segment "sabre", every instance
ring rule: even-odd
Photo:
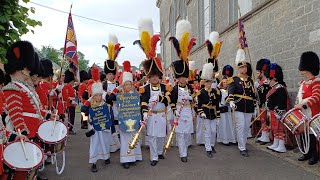
[[[22,147],[25,157],[26,160],[28,160],[28,159],[25,147],[24,142],[21,138],[20,140]],[[18,131],[18,135],[21,136],[21,132],[19,128]]]
[[[185,103],[187,100],[188,99],[183,99],[182,105],[181,106],[179,110],[179,115],[178,115],[176,120],[173,124],[173,125],[172,129],[164,146],[164,155],[166,152],[170,147],[170,145],[172,141],[176,126],[178,125],[178,120],[180,119],[181,115],[181,113],[185,104]]]
[[[127,154],[131,154],[130,153],[134,148],[135,150],[135,147],[137,143],[143,127],[147,125],[146,124],[145,122],[141,123],[144,125],[140,126],[137,132],[137,133],[134,134],[129,144],[129,148],[127,152]],[[154,101],[154,102],[148,112],[147,115],[146,119],[148,119],[154,107],[157,103],[157,101]],[[144,121],[146,121],[145,119]]]
[[[250,126],[256,121],[257,121],[264,112],[266,112],[266,109],[258,115],[251,123]]]

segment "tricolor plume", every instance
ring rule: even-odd
[[[141,19],[140,18],[138,27],[139,31],[139,36],[140,40],[136,40],[133,44],[138,44],[143,51],[146,55],[147,59],[151,59],[155,57],[156,55],[156,45],[157,43],[160,39],[160,34],[157,34],[153,35],[153,24],[152,19]]]
[[[108,59],[111,60],[115,60],[120,52],[121,49],[125,47],[121,47],[120,43],[118,43],[118,39],[115,34],[109,34],[109,37],[108,46],[104,45],[101,46],[106,49],[108,53]]]
[[[209,55],[210,58],[217,58],[220,52],[221,44],[222,46],[222,41],[220,41],[219,34],[218,32],[214,31],[210,33],[209,38],[206,42],[207,48]]]
[[[176,49],[178,57],[181,59],[179,60],[187,60],[189,55],[190,51],[195,44],[196,39],[194,38],[190,38],[191,36],[191,25],[189,21],[185,20],[181,20],[177,22],[176,29],[176,36],[174,37],[170,37],[169,39],[173,44],[175,49]]]

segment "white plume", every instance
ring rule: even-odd
[[[242,49],[238,49],[236,56],[235,63],[237,65],[242,62],[245,62],[246,57],[245,56],[245,51]]]
[[[141,37],[142,32],[145,31],[149,32],[151,37],[153,34],[153,23],[152,19],[148,18],[144,18],[146,19],[140,19],[138,23],[139,37]]]
[[[103,88],[102,83],[100,82],[95,82],[97,83],[93,83],[91,87],[91,92],[92,90],[91,95],[93,96],[97,94],[101,94],[102,95],[104,91]]]
[[[195,70],[196,68],[196,66],[195,61],[189,61],[189,70]]]
[[[213,68],[214,68],[212,63],[207,63],[203,65],[202,73],[201,75],[201,79],[206,80],[212,80],[213,78]]]
[[[185,20],[181,20],[177,22],[176,27],[176,36],[175,36],[179,42],[181,40],[182,36],[185,32],[189,32],[190,34],[190,38],[191,36],[191,23],[189,21]]]
[[[212,44],[213,46],[216,42],[220,41],[219,34],[218,32],[214,31],[212,32],[211,32],[209,36],[209,40]]]
[[[113,42],[113,44],[117,44],[118,43],[118,39],[116,35],[112,33],[110,33],[109,36],[109,42]]]

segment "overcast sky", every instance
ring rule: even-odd
[[[159,10],[156,6],[156,0],[45,0],[32,0],[30,1],[57,9],[68,12],[70,8],[70,4],[73,3],[72,13],[94,19],[115,24],[136,28],[138,27],[138,20],[141,18],[152,18],[154,25],[154,32],[160,32],[159,14]],[[137,30],[127,29],[108,25],[88,20],[73,16],[73,21],[78,43],[78,50],[85,54],[86,59],[90,60],[89,65],[91,65],[95,62],[102,66],[107,56],[107,52],[100,46],[103,44],[107,45],[109,33],[114,33],[118,38],[121,45],[126,47],[121,52],[117,59],[117,61],[122,65],[123,60],[130,60],[132,65],[139,66],[141,61],[146,57],[137,45],[133,46],[133,41],[139,38]],[[33,35],[31,32],[23,36],[22,39],[31,41],[35,47],[39,48],[43,45],[47,46],[50,45],[57,49],[58,49],[64,46],[67,24],[68,14],[55,11],[29,3],[26,5],[22,2],[21,4],[28,7],[36,7],[36,13],[31,16],[31,18],[42,21],[42,26],[34,29],[35,33]]]

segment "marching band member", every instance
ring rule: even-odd
[[[249,75],[250,74],[248,67],[249,63],[245,61],[245,53],[243,49],[239,49],[237,53],[236,59],[236,63],[238,70],[238,75],[233,77],[234,78],[229,78],[228,96],[227,101],[230,105],[234,112],[235,122],[237,135],[238,147],[242,156],[247,157],[249,156],[246,148],[246,144],[252,116],[253,117],[255,96],[254,87],[253,81]]]
[[[221,95],[221,99],[219,107],[220,109],[220,120],[218,125],[217,136],[217,142],[221,142],[225,145],[229,145],[229,143],[236,143],[235,134],[235,128],[233,125],[232,120],[231,111],[228,104],[227,105],[226,99],[228,96],[228,78],[232,78],[233,74],[233,70],[232,66],[228,65],[225,65],[222,71],[223,78],[219,86],[220,91]]]
[[[221,96],[220,93],[219,89],[213,88],[212,89],[213,75],[214,73],[213,68],[214,68],[212,63],[207,63],[205,64],[204,64],[202,72],[201,79],[205,81],[204,84],[204,88],[200,89],[200,93],[198,96],[198,104],[197,111],[200,116],[204,119],[204,123],[205,149],[209,158],[212,158],[214,153],[216,152],[214,148],[216,137],[217,121],[219,121],[220,117],[220,113],[219,104]]]
[[[197,114],[196,121],[196,144],[203,145],[205,144],[204,133],[204,119],[200,117],[201,116]],[[197,96],[199,95],[200,91],[204,86],[204,82],[201,78],[202,71],[199,71],[199,74],[197,74],[197,82],[198,80],[196,87],[195,85],[194,91],[196,95],[195,100],[196,104],[198,104],[198,101]],[[197,106],[195,108],[197,111]]]
[[[34,51],[33,45],[29,42],[25,41],[18,41],[13,43],[7,51],[6,57],[8,61],[4,66],[5,71],[9,74],[11,78],[11,82],[6,85],[3,89],[4,94],[6,101],[6,108],[9,114],[8,115],[13,126],[16,131],[21,130],[22,134],[27,136],[29,139],[34,140],[36,139],[36,134],[41,123],[43,119],[55,118],[55,116],[49,113],[42,108],[39,98],[34,88],[33,81],[30,79],[35,79],[37,74],[35,73],[39,72],[39,60]],[[37,179],[46,179],[38,176]],[[31,76],[31,71],[33,75]]]
[[[103,45],[103,47],[107,50],[108,54],[108,60],[105,61],[104,68],[104,72],[106,75],[106,81],[103,82],[103,86],[104,90],[109,96],[112,92],[116,91],[119,84],[115,79],[118,69],[118,65],[116,61],[116,59],[122,48],[123,48],[118,41],[118,38],[113,34],[109,34],[109,39],[108,46]],[[113,116],[114,119],[113,123],[114,128],[111,128],[112,132],[112,138],[111,143],[110,152],[116,152],[120,147],[119,134],[119,130],[118,111],[116,102],[115,100],[112,104]]]
[[[138,43],[146,55],[147,60],[144,60],[142,63],[145,73],[149,80],[149,84],[140,87],[139,92],[141,95],[141,106],[143,117],[143,123],[147,123],[147,132],[149,144],[150,154],[151,166],[155,166],[158,162],[158,159],[164,159],[163,152],[163,148],[165,140],[166,134],[166,107],[170,101],[170,97],[166,94],[167,90],[165,84],[160,84],[160,80],[163,75],[161,60],[156,57],[156,44],[160,39],[160,35],[158,34],[153,35],[153,24],[151,19],[141,19],[139,22],[139,32],[140,40],[135,41],[134,44]],[[145,43],[150,41],[150,45]]]
[[[76,100],[76,92],[74,88],[73,87],[75,81],[74,74],[74,73],[69,70],[66,70],[65,73],[64,82],[65,84],[62,89],[62,97],[68,112],[68,122],[69,134],[73,135],[77,134],[73,131],[75,116],[75,109],[77,105]]]
[[[175,129],[177,142],[179,149],[179,154],[182,162],[187,162],[187,149],[191,142],[191,135],[193,132],[193,110],[192,106],[193,100],[193,90],[191,86],[192,85],[188,85],[189,72],[188,59],[189,53],[191,49],[195,44],[195,39],[193,38],[189,39],[191,31],[191,25],[189,21],[185,20],[181,20],[177,22],[176,37],[170,37],[169,39],[173,44],[176,49],[179,60],[172,63],[172,69],[173,67],[175,77],[178,81],[170,93],[171,104],[170,105],[174,115],[175,115],[174,124],[177,128]],[[191,46],[188,46],[190,42]]]
[[[260,102],[259,101],[259,106],[260,112],[256,112],[258,113],[258,115],[263,112],[264,112],[261,116],[260,114],[260,119],[262,131],[262,135],[258,138],[256,142],[262,144],[260,145],[264,145],[270,142],[269,135],[269,131],[270,131],[269,127],[266,123],[267,119],[267,113],[265,105],[266,100],[266,96],[270,88],[270,87],[267,80],[266,82],[266,77],[264,74],[264,73],[267,69],[270,63],[270,60],[266,59],[261,59],[257,62],[256,67],[256,71],[257,77],[259,81],[255,84],[259,98]]]
[[[296,108],[300,109],[310,120],[314,116],[320,112],[320,79],[317,77],[319,73],[319,58],[317,54],[313,52],[304,52],[301,56],[299,65],[299,69],[300,73],[304,80],[301,81],[296,101],[295,109]],[[309,165],[313,165],[317,163],[319,159],[319,156],[317,150],[317,141],[314,134],[309,134],[310,140],[310,147],[308,153],[302,156],[297,160],[302,161],[309,160]]]
[[[86,71],[82,70],[79,74],[80,74],[80,82],[78,90],[78,97],[81,103],[81,106],[85,106],[83,105],[87,103],[88,98],[82,98],[83,94],[87,91],[87,84],[89,79],[88,74]],[[88,117],[85,116],[87,115],[83,115],[82,113],[81,120],[81,129],[87,129],[88,127],[88,121],[83,119]],[[84,116],[86,117],[83,117]]]
[[[100,159],[104,160],[106,165],[111,163],[110,162],[110,147],[111,133],[110,129],[108,129],[100,131],[96,131],[93,127],[93,122],[94,117],[90,117],[90,128],[89,126],[90,131],[86,133],[87,137],[90,137],[90,146],[89,159],[89,163],[92,164],[91,171],[94,172],[98,172],[96,162]],[[83,112],[88,112],[89,108],[93,108],[105,105],[106,103],[103,98],[103,93],[104,93],[102,84],[100,80],[100,75],[99,70],[97,67],[93,67],[92,69],[91,67],[92,80],[93,80],[92,84],[88,85],[89,96],[91,96],[82,109]]]
[[[55,96],[54,97],[56,98],[53,98],[53,106],[57,108],[56,109],[58,112],[59,119],[64,122],[65,116],[65,110],[61,92],[64,85],[64,78],[65,76],[63,72],[60,71],[63,69],[59,69],[55,71],[54,70],[53,83],[53,87],[55,88],[55,92],[58,94]]]
[[[274,137],[273,144],[266,148],[282,153],[286,152],[285,141],[285,127],[280,121],[282,117],[285,113],[288,105],[288,96],[285,84],[283,80],[283,75],[282,68],[278,65],[272,62],[266,70],[264,70],[265,75],[269,82],[271,88],[268,92],[266,96],[266,104],[268,111],[271,123],[271,131]]]
[[[131,139],[136,132],[136,131],[131,132],[127,132],[123,131],[120,128],[120,141],[121,145],[120,152],[120,162],[125,169],[128,169],[132,163],[143,160],[142,159],[141,148],[140,142],[138,142],[134,149],[128,155],[128,145]],[[118,95],[129,94],[131,94],[136,91],[134,86],[133,85],[133,77],[132,73],[130,69],[131,65],[129,61],[124,61],[123,64],[123,68],[122,81],[121,85],[122,87],[122,91],[118,92]],[[111,100],[111,105],[115,100],[116,102],[116,97],[114,93],[111,93],[108,99]]]

